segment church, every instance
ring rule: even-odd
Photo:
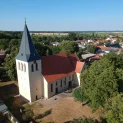
[[[33,102],[37,100],[42,98],[46,99],[50,98],[55,95],[61,92],[63,92],[67,90],[71,87],[80,86],[80,74],[85,68],[85,63],[80,61],[76,54],[76,53],[68,55],[65,52],[48,56],[41,56],[37,53],[33,43],[27,26],[25,22],[24,30],[23,33],[20,47],[19,52],[16,57],[16,65],[18,81],[19,91],[20,96],[21,96],[30,102]]]

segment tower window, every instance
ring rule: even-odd
[[[23,72],[23,64],[21,62],[21,69]]]
[[[18,61],[18,68],[20,71],[20,63]]]
[[[24,72],[26,72],[26,65],[24,63]]]
[[[34,72],[34,67],[32,63],[31,68],[31,72]]]
[[[35,64],[36,68],[36,72],[38,69],[38,63]]]

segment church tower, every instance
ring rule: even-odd
[[[41,74],[42,70],[41,63],[41,58],[36,51],[33,43],[29,32],[27,26],[25,22],[25,25],[22,38],[20,47],[18,55],[16,57],[16,64],[18,80],[19,90],[20,96],[24,97],[26,99],[31,102],[32,102],[39,99],[43,96],[43,87],[41,79]]]

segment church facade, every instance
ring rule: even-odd
[[[80,61],[76,54],[76,53],[68,55],[65,53],[61,53],[48,56],[41,56],[37,53],[33,43],[29,32],[26,23],[25,25],[18,55],[16,57],[16,64],[18,80],[19,89],[19,93],[22,97],[31,102],[35,101],[41,98],[45,98],[47,99],[55,95],[68,89],[73,86],[80,86],[80,74],[85,68],[85,63]]]

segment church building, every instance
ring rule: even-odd
[[[80,74],[85,68],[85,63],[80,61],[76,54],[76,53],[68,55],[65,52],[48,56],[41,56],[37,53],[33,43],[29,32],[26,24],[25,24],[20,47],[18,55],[16,57],[16,64],[18,80],[19,92],[20,96],[31,102],[35,101],[39,99],[43,98],[47,99],[61,92],[63,92],[67,90],[71,87],[80,86]]]

